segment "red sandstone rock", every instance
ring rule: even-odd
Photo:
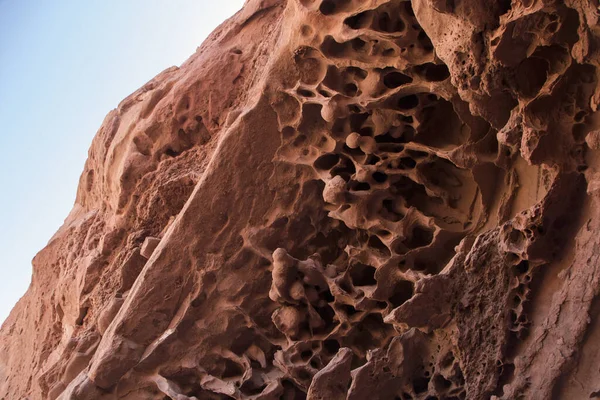
[[[92,144],[78,190],[76,204],[65,223],[35,259],[32,283],[0,331],[0,395],[5,399],[403,399],[600,399],[600,271],[599,158],[598,3],[591,0],[412,0],[249,0],[243,10],[219,27],[184,65],[164,71],[109,113]]]

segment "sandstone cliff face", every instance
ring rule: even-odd
[[[73,210],[46,248],[35,257],[32,284],[2,328],[0,344],[0,394],[3,399],[391,399],[600,399],[600,201],[600,117],[598,4],[596,0],[249,0],[243,10],[216,30],[184,65],[164,71],[108,114],[91,147]]]

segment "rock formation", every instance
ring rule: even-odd
[[[92,143],[72,213],[35,260],[31,286],[2,327],[0,345],[0,396],[4,399],[174,399],[336,400],[577,399],[600,398],[600,159],[598,0],[248,0],[244,8],[217,29],[185,64],[164,71],[110,112]]]

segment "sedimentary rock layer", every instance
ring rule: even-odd
[[[75,208],[46,247],[35,257],[32,284],[0,330],[0,393],[4,399],[312,399],[316,400],[503,399],[600,399],[600,302],[600,217],[599,213],[600,133],[598,70],[598,5],[596,0],[412,0],[249,0],[241,11],[216,30],[187,62],[160,74],[109,113],[93,141],[78,190]]]

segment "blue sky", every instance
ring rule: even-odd
[[[31,280],[31,260],[61,225],[73,205],[78,181],[93,137],[107,112],[116,107],[119,102],[164,69],[181,63],[190,56],[212,30],[241,7],[244,0],[0,0],[0,306],[0,322],[5,319],[13,306],[26,290]]]

